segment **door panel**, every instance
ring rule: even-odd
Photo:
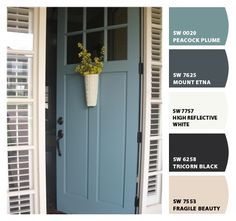
[[[119,193],[124,192],[125,158],[126,140],[125,141],[126,129],[126,102],[127,95],[126,86],[126,79],[127,81],[126,73],[107,73],[102,76],[101,80],[100,89],[100,115],[99,144],[100,150],[99,148],[98,177],[98,187],[99,185],[98,193],[98,197],[99,201],[112,203],[121,206],[123,205],[123,195]],[[107,133],[108,131],[111,131],[108,138]],[[115,178],[119,176],[119,179]]]
[[[104,70],[99,79],[99,90],[97,107],[92,108],[88,108],[85,101],[84,82],[83,77],[76,73],[73,73],[74,65],[66,65],[66,26],[65,28],[66,9],[60,9],[58,13],[58,48],[57,101],[57,117],[62,116],[64,119],[64,125],[58,125],[57,130],[62,129],[64,132],[64,136],[60,143],[62,156],[57,158],[57,204],[58,210],[67,213],[135,213],[134,202],[136,189],[137,147],[137,137],[139,114],[139,77],[138,73],[139,51],[139,8],[128,8],[127,38],[128,42],[127,51],[127,60],[115,61],[104,61]],[[109,27],[103,27],[104,36],[107,36]],[[108,44],[104,42],[105,47]]]
[[[65,110],[64,114],[65,124],[65,134],[64,141],[65,141],[63,149],[65,149],[64,154],[65,160],[64,164],[66,185],[66,193],[77,195],[83,197],[87,197],[87,190],[88,162],[88,110],[85,106],[84,99],[77,99],[84,94],[83,87],[83,81],[75,75],[71,74],[67,74],[64,79],[65,81]],[[77,126],[79,125],[83,125],[83,127]],[[83,148],[78,148],[79,145]],[[83,177],[83,179],[80,178]]]

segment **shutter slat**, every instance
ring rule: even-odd
[[[8,32],[28,33],[30,33],[30,25],[31,27],[30,20],[30,9],[28,8],[8,8],[7,24],[7,28]]]
[[[32,163],[30,159],[31,159],[32,151],[28,150],[25,150],[22,155],[21,150],[17,150],[13,151],[8,151],[8,174],[9,174],[8,178],[9,182],[9,191],[19,191],[23,189],[28,191],[31,187],[31,182],[32,182],[29,175],[27,175],[32,167]]]
[[[18,104],[20,105],[8,105],[7,108],[7,134],[8,146],[10,146],[29,145],[29,130],[32,119],[32,114],[30,110],[30,106],[28,105],[24,105]]]

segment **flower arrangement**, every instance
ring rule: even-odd
[[[87,51],[87,49],[80,43],[78,43],[78,47],[80,50],[78,56],[81,60],[81,61],[75,68],[75,72],[76,72],[84,76],[85,88],[85,93],[87,105],[89,107],[95,107],[97,103],[97,99],[99,80],[99,75],[103,70],[103,59],[105,51],[104,47],[101,48],[100,57],[92,57],[91,53]]]
[[[76,66],[75,71],[76,72],[84,76],[95,74],[99,74],[102,72],[103,68],[103,56],[104,58],[105,48],[103,47],[101,48],[100,57],[96,57],[92,58],[91,53],[89,53],[85,47],[80,43],[78,43],[78,48],[81,50],[79,54],[78,55],[79,58],[81,58],[81,62]]]

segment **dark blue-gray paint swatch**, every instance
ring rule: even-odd
[[[185,171],[218,171],[225,171],[227,166],[228,158],[228,147],[227,140],[225,134],[169,134],[169,170],[178,172]]]
[[[169,86],[172,87],[225,87],[227,81],[228,75],[228,61],[227,56],[225,50],[169,50]]]

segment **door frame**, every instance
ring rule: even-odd
[[[45,95],[46,91],[45,90],[46,74],[41,73],[45,73],[46,67],[46,63],[45,59],[46,55],[46,18],[47,14],[46,11],[46,7],[41,7],[37,10],[39,10],[38,21],[39,31],[38,48],[40,49],[38,53],[38,80],[37,78],[38,84],[38,139],[39,137],[38,142],[39,147],[38,154],[39,164],[38,162],[39,168],[39,175],[38,173],[39,181],[39,213],[42,214],[46,214],[46,173],[46,142],[45,144],[46,137],[46,133],[45,118],[46,120],[45,111],[45,106],[41,104],[45,104]],[[44,87],[40,87],[40,85],[44,85]],[[44,177],[44,179],[41,178]]]

